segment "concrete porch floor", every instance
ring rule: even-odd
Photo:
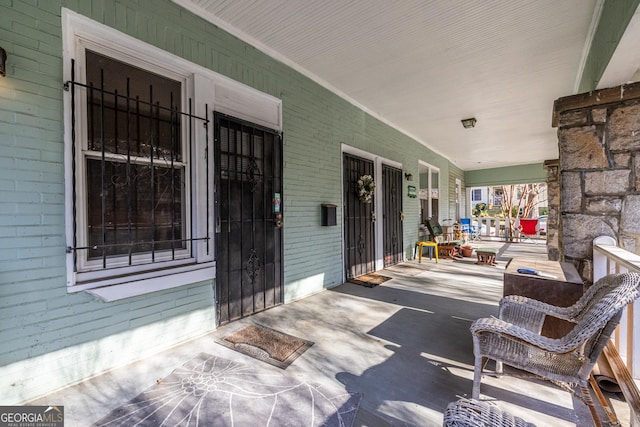
[[[511,257],[520,256],[546,258],[546,241],[530,243],[479,242],[474,247],[493,247],[499,249],[497,267],[474,264],[476,256],[462,260],[441,260],[438,264],[423,257],[422,264],[410,261],[378,273],[394,278],[379,286],[368,288],[348,283],[289,304],[280,306],[221,327],[211,333],[135,363],[108,372],[41,398],[31,403],[42,405],[65,405],[66,426],[89,425],[134,397],[199,353],[203,352],[302,379],[309,382],[364,393],[355,426],[415,425],[420,426],[442,426],[442,413],[448,403],[471,393],[474,361],[469,325],[475,318],[497,315],[497,304],[502,294],[502,277],[506,263]],[[590,426],[592,422],[584,405],[569,394],[548,383],[528,380],[484,376],[482,384],[482,399],[540,426]],[[260,324],[316,343],[284,371],[216,344],[215,340],[248,324]]]

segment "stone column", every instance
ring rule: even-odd
[[[640,152],[640,83],[633,84],[559,99],[554,105],[554,125],[558,126],[560,199],[558,238],[559,259],[573,262],[584,279],[591,280],[592,262],[592,241],[596,236],[607,235],[616,239],[619,246],[637,254],[640,247],[640,158],[636,159]],[[550,257],[553,248],[550,244]]]
[[[548,160],[544,162],[544,167],[547,172],[548,213],[547,224],[547,228],[546,232],[548,256],[550,260],[560,261],[560,245],[558,232],[560,219],[560,183],[559,160]]]

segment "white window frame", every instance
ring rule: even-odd
[[[123,267],[114,275],[115,270],[74,272],[74,260],[72,250],[67,254],[67,292],[86,291],[106,302],[208,280],[215,278],[214,209],[213,127],[213,113],[217,111],[278,131],[282,131],[282,101],[276,98],[155,47],[62,7],[63,49],[63,73],[65,82],[71,80],[71,58],[76,59],[77,78],[84,75],[84,49],[88,47],[97,52],[133,64],[144,64],[145,68],[181,81],[185,90],[184,103],[191,96],[194,116],[210,118],[208,141],[205,127],[194,124],[193,147],[194,152],[191,176],[197,177],[194,182],[187,178],[185,190],[190,198],[191,212],[184,219],[185,227],[193,233],[189,238],[200,238],[209,230],[209,241],[199,240],[193,242],[190,253],[182,253],[179,259],[154,264],[150,267],[141,266]],[[65,167],[66,240],[68,248],[73,245],[73,198],[72,187],[73,175],[70,167]],[[64,92],[65,143],[65,165],[71,165],[71,92]],[[209,171],[209,182],[205,180],[207,166]],[[86,109],[78,109],[79,113],[86,114]],[[76,129],[76,135],[81,136],[82,130]],[[210,110],[205,112],[205,104]]]
[[[432,200],[439,199],[440,190],[442,179],[442,175],[439,168],[432,165],[421,160],[419,160],[420,170],[427,170],[428,177],[427,182],[427,190],[428,194],[427,203],[427,217],[430,218],[434,215],[432,204]],[[433,176],[434,172],[438,174],[438,185],[437,188],[433,182]],[[439,211],[436,215],[439,216]],[[439,204],[439,210],[441,207]]]
[[[459,178],[455,178],[455,217],[456,221],[463,216],[464,209],[464,202],[462,188],[462,182]]]
[[[472,188],[471,191],[471,202],[477,202],[475,203],[482,202],[483,199],[482,194],[482,188]],[[475,197],[476,193],[477,191],[479,196],[480,197]]]
[[[188,126],[182,126],[183,157],[185,161],[185,213],[182,225],[188,239],[208,237],[209,241],[203,240],[187,241],[187,249],[178,251],[173,258],[159,250],[153,263],[143,254],[135,255],[133,265],[116,262],[104,269],[101,264],[90,260],[78,250],[75,264],[73,251],[69,251],[67,258],[67,288],[68,292],[87,291],[104,300],[111,301],[215,278],[215,269],[213,232],[214,227],[212,214],[207,218],[206,211],[213,212],[213,160],[204,156],[207,150],[212,153],[213,125],[210,121],[208,142],[203,126],[193,126],[193,147],[188,147]],[[203,106],[208,103],[213,106],[213,89],[214,83],[198,74],[197,67],[170,54],[68,10],[63,8],[62,13],[65,82],[71,80],[71,58],[75,59],[77,81],[84,83],[85,73],[85,53],[87,49],[137,67],[180,81],[182,89],[182,111],[186,111],[189,97],[194,108],[193,114],[202,118],[207,114]],[[86,171],[84,167],[87,117],[86,98],[81,95],[83,91],[78,89],[76,99],[76,214],[77,246],[82,247],[87,245],[86,220]],[[72,183],[74,178],[70,167],[65,167],[67,235],[67,246],[71,247],[73,240],[73,202]],[[71,92],[65,92],[65,164],[70,165],[73,160],[71,150]],[[209,182],[205,180],[207,166],[209,170]],[[194,159],[192,164],[186,163],[189,158]],[[207,199],[207,187],[211,193]]]
[[[181,163],[184,167],[184,212],[182,225],[187,243],[185,249],[176,249],[173,257],[170,250],[156,251],[153,262],[151,253],[140,253],[132,255],[132,265],[129,265],[128,256],[110,257],[108,269],[103,268],[102,259],[88,259],[86,250],[77,251],[78,282],[83,282],[100,280],[106,278],[161,268],[194,263],[201,259],[206,258],[206,254],[199,253],[189,239],[196,237],[190,235],[192,210],[196,211],[202,203],[198,200],[192,201],[192,183],[188,178],[195,175],[190,172],[194,165],[202,161],[200,156],[190,156],[192,148],[199,153],[202,149],[201,139],[195,139],[194,147],[189,147],[188,140],[189,136],[188,121],[181,119],[181,149],[183,159]],[[76,89],[76,189],[76,199],[83,202],[77,204],[77,223],[78,247],[85,247],[89,245],[87,233],[87,205],[82,198],[87,193],[87,180],[86,159],[99,159],[95,151],[90,151],[87,146],[87,109],[86,88]],[[85,51],[89,50],[119,61],[180,82],[182,90],[180,111],[187,111],[188,98],[194,98],[193,87],[193,75],[185,75],[174,73],[158,67],[157,65],[126,56],[115,50],[81,39],[78,43],[75,57],[77,65],[82,64],[78,69],[85,71]],[[75,77],[81,83],[86,84],[84,71]],[[123,157],[122,155],[108,154],[108,158]],[[189,164],[189,159],[194,157],[194,164]],[[155,162],[163,161],[155,158]]]
[[[111,301],[215,278],[214,216],[213,121],[214,110],[281,131],[282,113],[281,100],[258,91],[69,10],[62,7],[63,49],[63,74],[65,83],[71,79],[71,59],[75,59],[76,82],[85,78],[84,52],[87,48],[96,52],[180,81],[183,88],[183,111],[187,110],[186,104],[191,97],[194,116],[210,118],[207,141],[205,128],[198,119],[193,125],[193,164],[187,167],[185,183],[185,201],[187,209],[183,222],[186,230],[193,230],[193,235],[186,238],[200,238],[209,230],[209,241],[195,240],[186,251],[182,251],[172,260],[162,260],[149,264],[119,266],[105,269],[95,267],[92,262],[79,262],[76,272],[73,251],[67,251],[67,292],[86,291],[106,301]],[[71,133],[71,93],[66,90],[64,98],[65,140],[65,205],[67,247],[73,247],[73,211]],[[76,152],[80,151],[86,132],[86,102],[81,95],[76,97]],[[78,200],[76,218],[83,220],[76,225],[77,237],[84,233],[86,210],[83,196],[84,186],[78,186],[76,192]],[[76,159],[77,184],[85,179],[84,168],[78,168],[82,154],[78,153]],[[188,143],[182,154],[185,162],[189,160]],[[207,166],[209,171],[209,182],[205,180]],[[143,262],[145,257],[139,254],[138,261]],[[184,125],[182,131],[189,132]],[[205,104],[210,110],[205,112]],[[83,247],[79,240],[77,246]]]

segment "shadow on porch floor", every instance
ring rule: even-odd
[[[274,372],[283,371],[217,344],[214,340],[250,324],[260,324],[316,343],[285,370],[285,374],[312,383],[364,394],[355,426],[415,425],[436,426],[442,425],[442,414],[448,402],[471,393],[474,361],[469,326],[475,318],[497,315],[497,304],[502,294],[502,277],[507,260],[515,256],[547,258],[545,242],[528,243],[480,242],[475,247],[493,247],[499,249],[496,267],[475,264],[475,257],[461,260],[443,260],[437,264],[425,257],[420,265],[413,260],[380,272],[393,278],[378,287],[368,288],[348,283],[295,302],[289,303],[221,327],[209,334],[133,364],[114,370],[42,398],[32,403],[64,405],[67,426],[88,425],[134,397],[199,353],[203,352]],[[565,392],[547,383],[518,379],[484,377],[482,387],[482,399],[540,426],[588,426],[592,422],[584,405]]]

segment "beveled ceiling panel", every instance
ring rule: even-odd
[[[551,127],[552,105],[556,98],[572,94],[597,7],[597,0],[432,0],[351,0],[174,0],[180,4],[302,71],[324,85],[443,155],[465,170],[541,162],[558,156],[556,130]],[[463,129],[460,119],[477,117],[476,128]]]

